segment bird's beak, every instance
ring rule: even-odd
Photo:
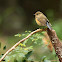
[[[33,15],[35,15],[34,13]]]

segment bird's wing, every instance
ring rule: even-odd
[[[38,21],[43,25],[41,26],[46,26],[46,20],[42,18],[38,18]]]
[[[52,26],[48,19],[47,20],[47,21],[50,25],[51,26]]]
[[[49,23],[48,19],[46,23],[46,24],[49,29],[52,30],[52,26],[51,28],[52,25]]]
[[[50,24],[48,19],[42,19],[44,20],[40,19],[39,22],[42,23],[42,26],[47,26],[51,31],[52,29],[51,24]]]

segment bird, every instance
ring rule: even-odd
[[[35,19],[36,23],[40,26],[45,26],[49,28],[51,31],[52,29],[51,24],[50,23],[46,16],[42,13],[42,12],[38,11],[33,15],[35,15]]]

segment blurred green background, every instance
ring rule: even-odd
[[[6,51],[7,50],[11,47],[22,38],[14,37],[15,34],[20,33],[22,34],[23,33],[27,30],[33,31],[34,30],[40,27],[36,24],[34,17],[34,15],[33,15],[36,11],[40,11],[44,13],[50,21],[50,22],[52,25],[52,27],[56,32],[60,40],[62,40],[62,0],[0,0],[0,40],[1,44],[0,53],[1,56],[1,53],[5,53]],[[7,47],[7,49],[3,51],[2,47],[6,45]]]

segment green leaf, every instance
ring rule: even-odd
[[[27,62],[26,59],[23,59],[22,62]]]
[[[24,53],[18,53],[18,56],[21,57],[25,57]]]
[[[27,32],[26,30],[25,32]]]
[[[1,54],[0,57],[1,58],[4,54]]]
[[[16,36],[21,37],[21,34],[17,33],[19,34],[13,35]]]
[[[43,62],[46,58],[46,56],[43,56],[42,59]]]
[[[1,61],[6,61],[4,59]]]
[[[4,51],[6,48],[6,44],[3,48]]]
[[[25,55],[27,59],[31,56],[32,52],[33,51],[30,51]]]
[[[49,60],[44,60],[44,62],[52,62]]]
[[[18,62],[15,58],[14,61],[14,62]]]

